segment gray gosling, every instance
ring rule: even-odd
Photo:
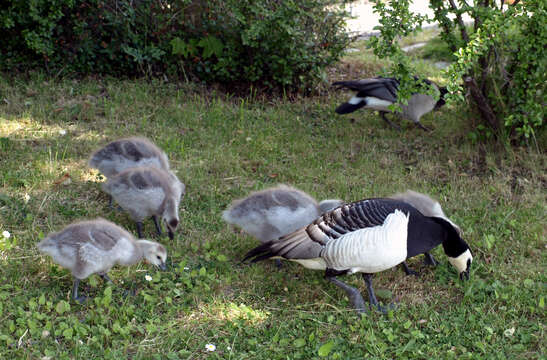
[[[158,243],[146,240],[137,240],[128,232],[122,228],[102,218],[93,220],[77,222],[69,225],[59,232],[50,234],[36,245],[39,251],[52,257],[53,261],[61,266],[70,270],[74,278],[73,291],[73,299],[83,304],[88,297],[78,295],[79,282],[93,274],[101,276],[105,281],[112,282],[106,273],[116,264],[127,266],[134,264],[144,259],[164,271],[167,254],[165,247]]]
[[[165,153],[149,140],[143,137],[130,137],[113,141],[93,153],[89,161],[89,166],[97,169],[108,178],[116,175],[126,169],[134,167],[145,166],[150,166],[169,171],[170,168],[167,156]]]
[[[229,207],[223,213],[221,218],[228,223],[237,226],[263,243],[277,239],[311,223],[322,214],[343,204],[343,200],[332,199],[324,200],[319,203],[305,192],[280,183],[280,185],[255,192],[244,198],[233,201]]]
[[[405,193],[397,193],[389,197],[391,198],[405,202],[411,205],[425,216],[432,217],[438,217],[445,220],[454,227],[461,237],[463,234],[461,228],[449,219],[442,210],[440,203],[425,194],[417,192],[408,189]],[[426,265],[436,266],[437,262],[429,252],[424,252]],[[413,275],[418,276],[419,274],[415,271],[409,268],[405,260],[402,264],[404,272],[408,275]]]
[[[142,221],[148,217],[152,217],[157,231],[158,235],[162,234],[161,227],[157,217],[160,217],[165,222],[170,240],[174,238],[174,233],[179,223],[179,206],[181,199],[185,192],[185,186],[173,173],[164,171],[153,167],[138,167],[125,170],[115,176],[110,178],[102,185],[102,189],[111,196],[122,208],[128,212],[130,216],[136,223],[137,231],[139,238],[142,238]]]
[[[343,204],[343,200],[333,199],[324,200],[319,203],[307,193],[283,184],[278,186],[255,192],[244,198],[233,201],[229,208],[224,211],[222,217],[227,223],[237,226],[263,243],[277,239],[311,223],[322,214]],[[275,259],[275,264],[281,268],[280,259]]]

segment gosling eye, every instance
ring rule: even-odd
[[[160,260],[161,260],[161,258],[158,254],[157,259]]]

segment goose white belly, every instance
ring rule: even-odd
[[[389,106],[393,104],[392,102],[374,97],[363,97],[365,98],[354,96],[348,102],[349,104],[356,105],[363,101],[364,101],[366,105],[365,106],[370,109],[381,111],[385,111],[389,112]]]
[[[398,210],[388,215],[382,225],[358,230],[344,235],[327,243],[321,255],[326,262],[328,267],[337,270],[347,270],[351,273],[359,272],[368,273],[376,273],[390,268],[404,261],[407,256],[408,215]]]

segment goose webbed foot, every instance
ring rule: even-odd
[[[375,306],[379,311],[385,314],[389,311],[389,310],[394,308],[394,304],[390,304],[385,307],[380,305],[374,293],[374,291],[372,287],[372,274],[366,274],[364,273],[362,274],[366,284],[369,297],[370,304],[371,306]]]
[[[357,313],[361,314],[362,313],[366,313],[366,309],[364,300],[360,292],[356,288],[352,287],[337,279],[333,277],[327,277],[328,280],[345,291],[349,299]]]
[[[136,223],[136,227],[139,240],[140,239],[144,238],[142,236],[142,230],[143,226],[142,222],[138,221]]]
[[[74,278],[73,287],[72,291],[73,297],[74,300],[81,304],[84,304],[88,299],[88,297],[83,295],[79,295],[78,292],[79,285],[80,281],[80,279]]]
[[[161,226],[160,225],[158,221],[158,219],[156,215],[152,216],[153,221],[157,232],[158,236],[161,236],[162,234]]]
[[[434,266],[434,267],[438,265],[438,263],[435,259],[429,252],[425,252],[424,255],[424,263],[427,265]]]
[[[386,117],[387,112],[383,111],[380,111],[380,115],[385,122],[389,124],[389,125],[397,130],[401,130],[400,126],[397,125],[391,121]]]
[[[98,275],[106,282],[112,284],[113,284],[113,282],[106,273],[99,273]]]
[[[409,268],[405,260],[402,264],[403,268],[404,271],[407,276],[410,275],[415,275],[413,276],[419,277],[419,273]]]

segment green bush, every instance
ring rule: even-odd
[[[303,88],[321,78],[325,67],[338,60],[349,39],[344,30],[344,19],[347,14],[338,6],[344,0],[308,0],[296,1],[244,0],[240,1],[154,0],[127,1],[115,0],[43,0],[21,1],[12,0],[0,5],[0,30],[8,35],[0,53],[0,67],[4,70],[16,68],[23,70],[42,66],[51,73],[84,75],[89,74],[103,74],[129,76],[175,74],[194,80],[252,85],[261,88]]]

